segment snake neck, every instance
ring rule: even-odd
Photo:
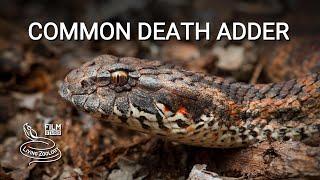
[[[253,85],[235,82],[216,77],[210,77],[183,72],[186,77],[180,78],[176,78],[172,80],[173,84],[166,82],[168,91],[167,95],[172,94],[176,94],[175,99],[179,108],[170,107],[174,118],[170,122],[171,130],[166,136],[174,140],[196,145],[206,145],[209,147],[231,147],[240,146],[268,139],[281,140],[301,140],[311,142],[319,142],[320,122],[320,77],[319,73],[311,74],[301,78],[284,82],[269,84]],[[167,125],[167,120],[162,120],[162,124]],[[182,111],[181,107],[186,107]],[[182,113],[183,118],[180,118]]]
[[[229,119],[252,120],[257,118],[264,119],[268,121],[273,120],[285,121],[296,120],[302,120],[315,118],[319,118],[320,110],[320,73],[313,73],[300,78],[278,83],[262,84],[256,85],[241,83],[221,78],[177,69],[171,70],[159,68],[157,76],[160,81],[166,79],[163,83],[168,91],[167,95],[174,94],[183,97],[181,101],[183,106],[187,109],[190,107],[207,109],[210,107],[209,111],[219,114],[224,114],[225,117],[221,117],[221,119]],[[170,72],[168,76],[164,76],[164,72]],[[191,101],[183,101],[184,98]]]

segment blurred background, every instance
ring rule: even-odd
[[[304,70],[300,64],[297,71],[290,70],[294,65],[285,69],[275,69],[270,60],[280,50],[293,46],[295,51],[311,53],[317,49],[320,26],[319,1],[277,0],[242,0],[238,1],[228,0],[221,1],[203,0],[142,0],[138,1],[122,0],[72,0],[68,1],[58,0],[1,0],[0,11],[0,178],[29,179],[37,178],[48,179],[82,178],[113,179],[186,179],[195,163],[207,164],[209,169],[220,174],[233,177],[241,177],[250,172],[249,168],[233,167],[230,159],[235,150],[217,150],[180,145],[156,138],[112,126],[108,123],[95,121],[89,116],[67,104],[58,96],[57,90],[66,73],[94,57],[103,54],[110,54],[118,56],[130,56],[149,59],[160,59],[167,62],[177,64],[185,68],[244,82],[257,83],[275,82],[290,78]],[[134,38],[130,41],[31,41],[28,36],[28,25],[35,21],[43,24],[50,21],[70,25],[74,22],[84,22],[90,25],[94,22],[113,22],[130,23],[163,21],[168,22],[197,21],[202,23],[211,22],[215,36],[222,22],[230,23],[234,21],[246,22],[283,21],[289,23],[291,42],[239,41],[211,41],[138,41]],[[34,164],[28,166],[29,159],[22,156],[17,149],[25,139],[22,127],[27,122],[43,135],[43,123],[61,123],[63,128],[62,136],[53,137],[62,152],[62,160],[49,164]],[[313,48],[309,48],[310,42]]]

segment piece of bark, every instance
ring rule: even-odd
[[[314,147],[308,146],[302,143],[294,142],[285,142],[287,143],[275,142],[271,143],[265,142],[256,146],[242,149],[222,152],[217,154],[217,159],[215,160],[216,167],[213,171],[219,174],[236,174],[247,175],[248,177],[261,178],[270,178],[274,179],[285,178],[320,177],[320,147]]]

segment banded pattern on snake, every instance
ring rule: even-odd
[[[246,146],[263,141],[300,141],[319,144],[320,136],[320,72],[306,75],[300,78],[278,83],[253,85],[229,81],[221,78],[188,71],[157,61],[144,60],[128,57],[120,58],[108,55],[102,55],[85,64],[79,68],[72,71],[67,75],[60,89],[60,95],[78,108],[87,112],[99,119],[109,121],[116,125],[124,126],[138,131],[166,137],[171,140],[187,144],[208,147],[228,148]]]

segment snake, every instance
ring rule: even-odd
[[[243,147],[266,141],[295,141],[319,145],[320,139],[320,72],[307,73],[299,77],[286,81],[263,84],[249,84],[202,73],[189,71],[177,66],[154,60],[147,60],[130,57],[118,57],[110,55],[100,55],[68,73],[61,84],[59,91],[61,97],[77,108],[88,113],[96,119],[109,122],[113,125],[125,127],[137,131],[165,138],[169,140],[184,144],[213,148],[226,148]]]

